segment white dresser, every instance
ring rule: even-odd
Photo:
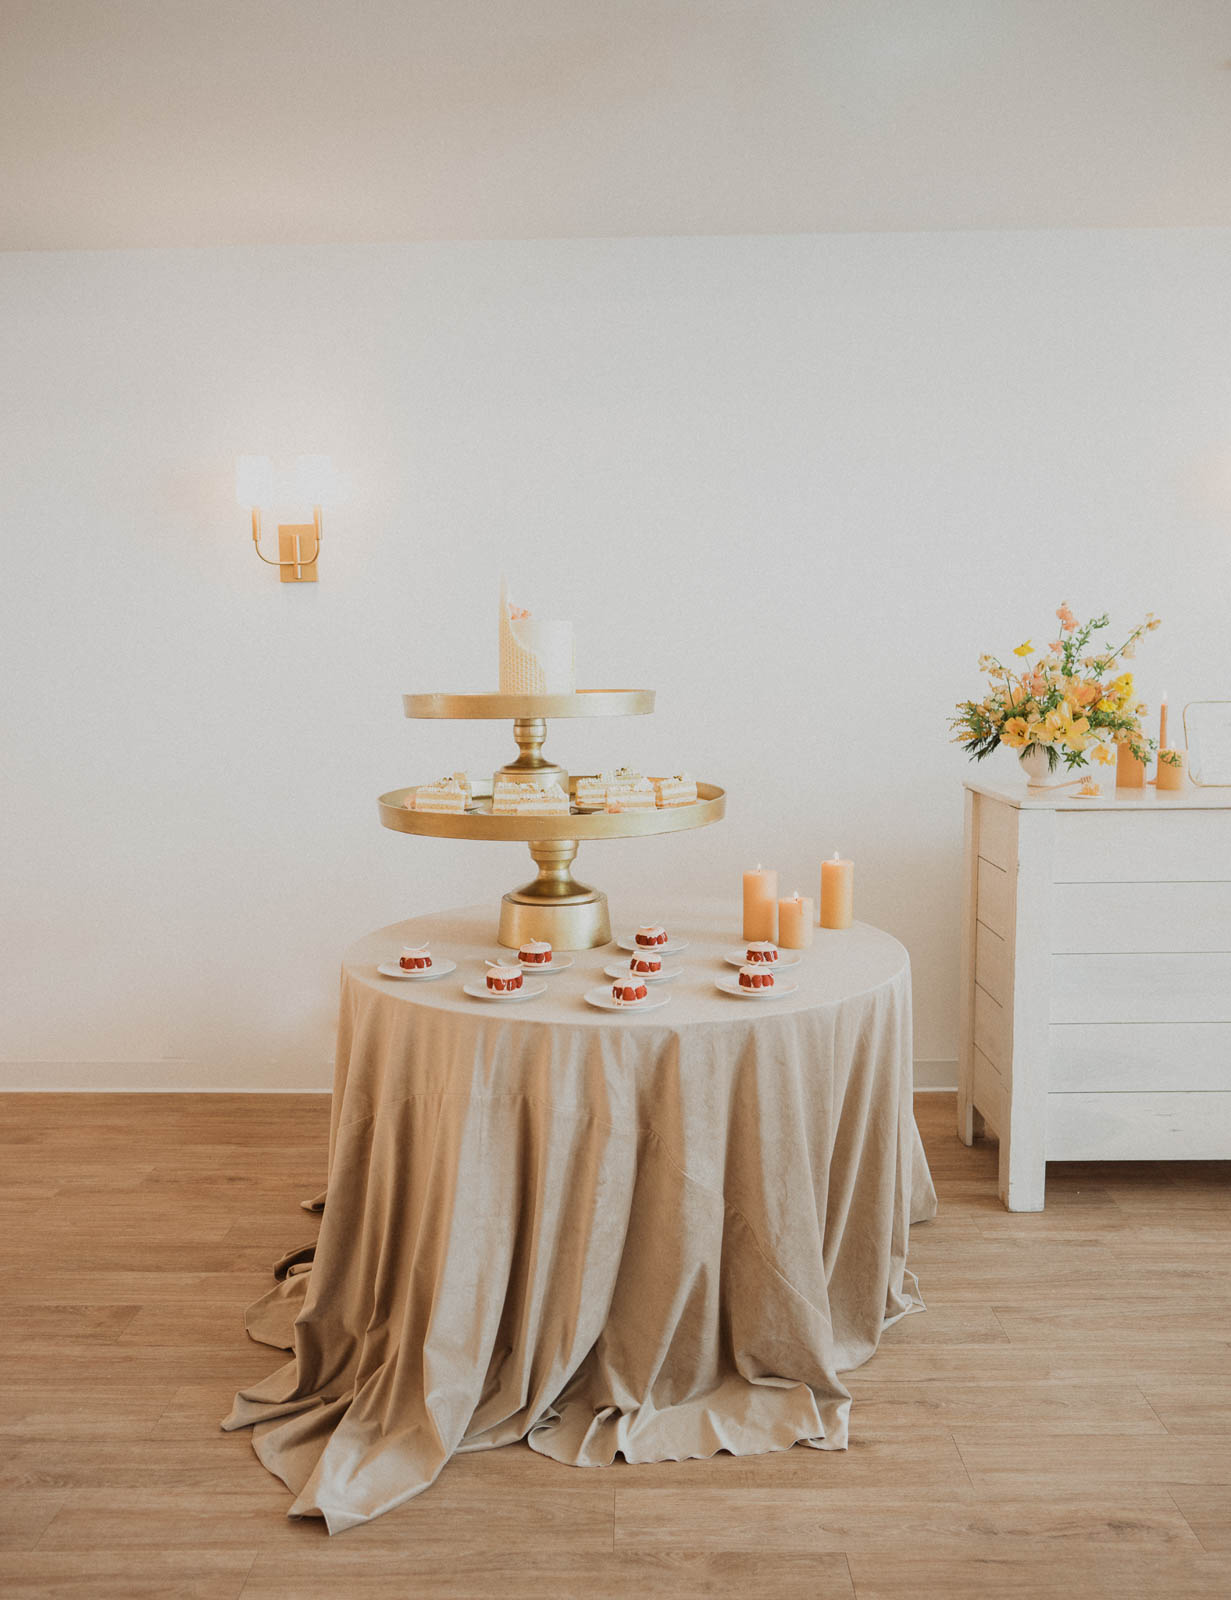
[[[958,1134],[968,1145],[983,1123],[1000,1138],[999,1193],[1010,1211],[1043,1209],[1047,1160],[1231,1159],[1231,789],[1112,791],[1099,799],[1079,800],[1071,787],[1051,792],[975,780],[967,781],[958,1114]]]

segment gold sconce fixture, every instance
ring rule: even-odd
[[[328,456],[299,456],[288,470],[278,471],[269,457],[241,456],[236,461],[236,494],[240,506],[251,511],[252,536],[257,555],[266,564],[278,568],[282,583],[317,582],[317,558],[322,540],[322,506],[334,484],[333,466]],[[311,505],[313,518],[311,523],[278,523],[279,558],[275,561],[261,550],[261,510],[286,504]]]

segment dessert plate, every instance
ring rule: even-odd
[[[777,961],[770,963],[749,963],[747,959],[745,949],[732,949],[724,952],[723,959],[728,963],[736,967],[741,967],[748,964],[769,967],[776,970],[792,967],[799,964],[802,958],[799,952],[781,950]]]
[[[612,997],[610,988],[606,986],[597,986],[586,991],[584,997],[587,1003],[599,1009],[615,1012],[634,1014],[666,1005],[671,997],[669,993],[656,994],[652,992],[643,1000],[632,1003],[617,1004]]]
[[[680,966],[665,967],[657,974],[637,974],[649,983],[665,982],[674,979],[681,975],[684,969]],[[606,975],[614,979],[629,976],[627,965],[612,964],[603,969]]]
[[[456,962],[446,959],[435,960],[432,968],[409,971],[402,969],[396,961],[385,962],[378,965],[377,970],[381,975],[392,979],[426,981],[445,976],[456,970]]]
[[[574,965],[574,957],[565,955],[553,954],[553,960],[549,964],[532,963],[520,963],[524,974],[528,976],[550,975],[566,971]],[[504,950],[496,960],[509,964],[516,964],[516,958],[510,958],[509,953]]]
[[[536,997],[546,992],[547,987],[545,983],[524,982],[520,989],[508,991],[493,991],[488,989],[485,982],[477,981],[463,984],[464,993],[476,999],[507,1002],[524,1000]]]
[[[794,993],[799,987],[797,983],[780,984],[776,982],[772,988],[750,990],[741,988],[737,978],[725,975],[715,978],[716,986],[725,993],[739,998],[758,999],[770,999]]]
[[[621,937],[617,940],[618,947],[629,952],[634,952],[640,949],[651,949],[656,953],[660,955],[676,954],[688,948],[688,941],[669,938],[668,943],[649,947],[637,946],[635,939],[632,935]]]

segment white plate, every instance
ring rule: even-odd
[[[434,958],[432,968],[409,971],[402,969],[396,961],[386,962],[379,965],[377,969],[381,975],[392,979],[427,981],[444,976],[456,970],[456,963],[450,960]]]
[[[799,987],[797,983],[783,984],[776,982],[772,988],[751,990],[741,988],[737,978],[724,975],[715,979],[716,986],[725,993],[739,998],[758,999],[770,999],[794,993]]]
[[[680,966],[665,967],[657,974],[637,974],[651,983],[668,981],[681,975],[684,969]],[[627,977],[629,973],[627,965],[612,964],[604,968],[605,974],[613,979]]]
[[[545,983],[524,983],[520,989],[509,991],[492,991],[487,988],[485,981],[467,983],[463,985],[464,993],[476,999],[501,1002],[520,1001],[536,997],[546,992],[547,987]]]
[[[657,994],[651,991],[644,1000],[630,1004],[617,1005],[612,997],[610,986],[597,986],[586,991],[584,997],[587,1003],[597,1008],[609,1011],[630,1014],[635,1014],[662,1006],[668,1003],[671,997],[669,993]]]
[[[548,964],[517,963],[515,954],[506,951],[497,957],[498,964],[521,964],[523,972],[528,976],[551,975],[567,970],[574,965],[574,957],[553,953],[553,960]]]
[[[723,960],[736,967],[741,967],[747,964],[766,967],[778,970],[798,965],[802,958],[799,952],[780,950],[778,961],[770,963],[749,963],[746,958],[746,946],[741,949],[732,949],[724,952]]]
[[[667,943],[650,947],[636,945],[634,936],[620,937],[617,941],[619,948],[630,952],[634,952],[642,949],[648,949],[660,955],[676,954],[688,948],[688,941],[684,940],[669,939]]]

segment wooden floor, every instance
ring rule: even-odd
[[[914,1230],[911,1255],[930,1309],[889,1330],[874,1361],[853,1375],[852,1447],[843,1455],[811,1451],[603,1470],[567,1469],[521,1446],[457,1459],[427,1494],[374,1523],[328,1540],[320,1523],[287,1520],[288,1492],[258,1464],[246,1435],[218,1431],[234,1390],[279,1362],[242,1333],[241,1308],[268,1285],[271,1261],[316,1229],[296,1202],[319,1189],[329,1107],[322,1096],[0,1096],[0,1595],[25,1597],[363,1600],[370,1596],[530,1599],[652,1596],[890,1600],[1231,1597],[1231,1164],[1051,1167],[1044,1215],[1007,1215],[995,1195],[995,1146],[960,1146],[950,1096],[921,1095],[918,1112],[941,1198],[940,1217]]]

